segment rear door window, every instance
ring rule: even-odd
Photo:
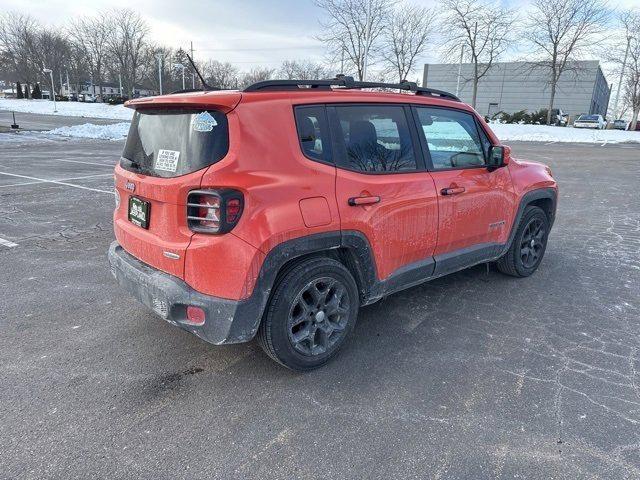
[[[188,109],[152,109],[135,111],[120,163],[123,168],[143,174],[160,177],[176,177],[202,169],[220,160],[227,154],[229,146],[228,123],[225,113],[214,110]]]
[[[295,114],[298,137],[303,154],[307,157],[313,160],[325,162],[331,161],[328,140],[329,136],[325,110],[324,106],[306,106],[295,108]]]
[[[336,164],[343,168],[370,173],[391,173],[407,171],[415,171],[417,167],[412,141],[404,108],[400,106],[390,105],[371,105],[353,106],[335,106],[335,112],[339,126],[336,126],[337,140],[342,154],[337,156]]]

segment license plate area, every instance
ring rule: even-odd
[[[141,199],[136,197],[130,197],[128,205],[128,220],[132,223],[142,228],[147,229],[149,228],[150,207],[150,202]]]

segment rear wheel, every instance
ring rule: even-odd
[[[507,253],[496,262],[498,270],[509,275],[521,277],[526,277],[535,272],[540,264],[545,253],[550,225],[546,214],[540,207],[530,206],[526,208],[511,245]]]
[[[332,259],[319,257],[304,261],[292,268],[282,276],[275,289],[257,335],[258,342],[267,354],[277,362],[291,369],[301,371],[314,369],[326,363],[339,349],[344,343],[355,324],[359,307],[358,289],[354,279],[348,270],[338,261]]]

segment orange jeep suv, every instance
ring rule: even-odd
[[[308,370],[324,364],[344,343],[355,324],[359,308],[398,291],[480,263],[495,262],[500,271],[521,278],[532,274],[541,263],[556,211],[557,187],[548,166],[511,159],[510,148],[502,145],[481,117],[452,94],[407,83],[387,84],[354,81],[351,77],[339,76],[332,80],[263,81],[242,90],[185,92],[130,101],[126,106],[136,109],[121,159],[115,170],[116,208],[114,214],[115,241],[108,252],[112,272],[120,286],[167,321],[213,344],[239,343],[256,338],[270,358],[294,370]]]

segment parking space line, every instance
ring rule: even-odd
[[[107,174],[99,174],[76,177],[58,179],[54,181],[60,182],[64,182],[74,180],[88,179],[91,178],[113,176],[112,172]],[[19,183],[4,185],[0,185],[0,188],[4,188],[22,186],[35,185],[45,183],[49,183],[46,181],[32,181],[28,182]]]
[[[0,175],[4,175],[19,178],[25,178],[23,179],[33,180],[45,183],[50,183],[72,187],[76,188],[81,189],[114,195],[114,191],[112,190],[109,191],[82,186],[64,182],[65,181],[60,181],[45,179],[23,175],[14,174],[6,172],[0,172]]]
[[[115,167],[115,163],[113,164],[108,164],[93,162],[81,161],[77,160],[61,159],[53,158],[52,160],[63,162],[74,163],[91,165],[102,166],[106,167],[113,168]]]
[[[2,238],[0,238],[0,246],[4,246],[10,248],[16,247],[19,245],[17,244],[12,242],[4,239]]]

